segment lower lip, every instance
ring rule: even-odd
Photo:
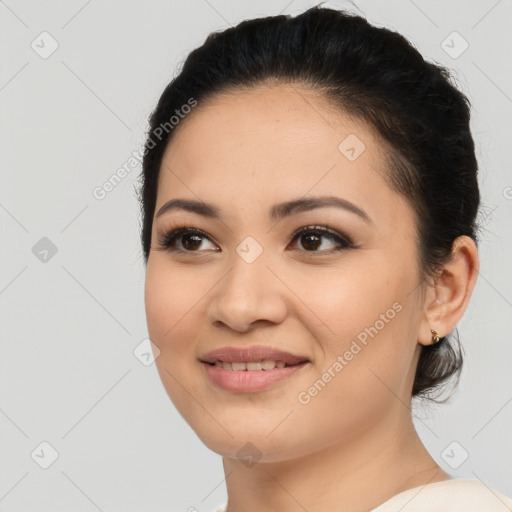
[[[205,367],[206,371],[214,384],[226,390],[238,392],[254,392],[261,391],[269,387],[278,382],[286,379],[308,364],[307,362],[283,368],[275,368],[271,370],[225,370],[224,368],[206,363],[200,363]]]

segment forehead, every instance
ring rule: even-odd
[[[367,204],[366,210],[381,215],[378,207],[386,208],[390,201],[401,202],[384,180],[385,166],[384,147],[379,139],[367,125],[336,108],[317,92],[288,85],[255,87],[251,89],[225,92],[208,99],[204,104],[199,104],[178,128],[165,151],[160,174],[157,207],[172,197],[187,197],[225,204],[242,212],[261,204],[274,203],[310,193],[315,195],[334,194],[356,203]]]

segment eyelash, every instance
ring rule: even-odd
[[[349,237],[340,234],[331,228],[324,226],[311,225],[300,228],[292,234],[289,239],[292,241],[307,233],[313,233],[328,238],[341,246],[334,249],[317,251],[311,251],[303,250],[302,252],[325,254],[331,254],[343,250],[355,248],[355,246]],[[176,240],[187,234],[194,234],[208,239],[211,241],[209,236],[204,232],[189,225],[182,225],[163,234],[158,237],[158,242],[163,249],[171,252],[192,253],[196,252],[200,253],[204,251],[191,251],[174,248],[173,246]]]

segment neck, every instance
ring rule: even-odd
[[[357,437],[293,459],[271,463],[259,462],[250,467],[238,459],[224,457],[223,461],[228,495],[228,512],[240,511],[253,512],[264,510],[271,512],[281,512],[305,510],[309,512],[318,512],[328,510],[349,510],[353,512],[368,512],[397,494],[411,488],[452,478],[441,469],[426,450],[414,427],[408,410],[407,415],[387,420],[387,424],[368,429]]]

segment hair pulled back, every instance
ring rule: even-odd
[[[293,83],[313,89],[342,111],[362,120],[380,136],[386,148],[388,181],[390,186],[408,200],[416,214],[418,239],[418,264],[423,279],[435,277],[451,254],[453,241],[460,235],[467,235],[477,242],[476,221],[480,200],[477,178],[477,162],[470,127],[470,103],[466,96],[454,86],[448,69],[426,61],[407,39],[392,30],[372,26],[363,17],[342,11],[315,6],[294,17],[283,15],[247,20],[223,31],[211,33],[202,45],[188,55],[178,75],[167,85],[149,119],[149,131],[145,142],[139,196],[142,217],[141,238],[146,265],[149,256],[152,225],[156,202],[158,181],[163,154],[175,130],[168,120],[192,109],[186,105],[199,104],[218,93],[265,84]],[[432,393],[453,376],[459,376],[463,360],[458,336],[455,350],[453,333],[448,333],[441,343],[422,347],[411,396],[434,400]]]

